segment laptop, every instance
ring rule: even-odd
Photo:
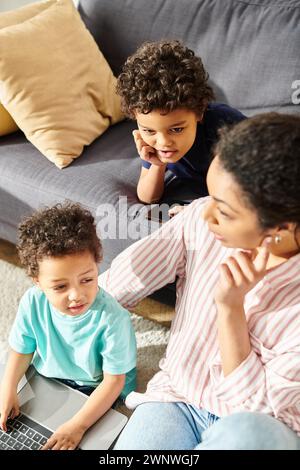
[[[3,450],[12,448],[17,450],[28,449],[38,450],[56,429],[75,414],[83,405],[89,397],[81,392],[70,387],[54,379],[43,377],[31,365],[18,386],[18,392],[21,416],[7,422],[10,429],[10,433],[4,433],[0,429],[0,446]],[[79,449],[86,450],[106,450],[111,448],[128,420],[126,416],[111,408],[87,431],[79,445]],[[0,363],[0,380],[4,372],[4,365]]]

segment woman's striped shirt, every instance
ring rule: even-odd
[[[174,319],[171,326],[170,337],[165,355],[160,362],[160,370],[150,381],[144,394],[133,392],[127,397],[127,405],[132,408],[146,401],[182,401],[207,410],[218,416],[224,416],[239,411],[253,411],[266,413],[280,419],[300,435],[300,253],[267,273],[263,279],[246,295],[244,305],[252,349],[248,357],[229,375],[223,377],[217,336],[216,309],[214,294],[219,275],[218,266],[236,250],[224,247],[211,233],[200,214],[207,198],[196,200],[158,230],[147,237],[135,243],[123,252],[113,261],[110,269],[100,276],[100,284],[127,308],[131,308],[141,299],[177,278],[177,296]]]

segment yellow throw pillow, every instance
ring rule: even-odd
[[[82,153],[84,146],[88,145],[111,125],[123,119],[120,107],[120,100],[115,90],[116,80],[108,64],[90,33],[85,26],[71,0],[49,0],[37,4],[33,4],[12,12],[0,14],[0,101],[25,135],[43,154],[59,168],[64,168]]]
[[[6,110],[0,103],[0,136],[5,136],[3,135],[9,134],[18,130],[18,128],[16,124],[10,115]]]
[[[35,4],[31,4],[27,6],[15,10],[0,14],[0,29],[6,27],[17,24],[26,20],[34,16],[48,7],[48,2],[42,2]],[[0,104],[0,137],[14,132],[18,130],[18,127],[10,115],[4,107]],[[55,3],[56,0],[53,0],[52,3]]]
[[[5,12],[0,14],[0,29],[6,27],[18,24],[23,22],[29,19],[48,8],[51,4],[55,4],[57,0],[47,0],[49,1],[44,1],[27,5],[11,11]]]

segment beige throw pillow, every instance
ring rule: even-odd
[[[108,64],[91,35],[86,28],[71,0],[49,0],[0,15],[0,101],[29,140],[51,161],[60,168],[64,168],[82,153],[84,146],[89,144],[110,126],[123,118],[120,108],[120,101],[115,91],[116,80]]]
[[[6,27],[20,23],[36,15],[40,12],[49,7],[49,2],[54,4],[56,0],[51,1],[31,4],[21,8],[3,13],[0,14],[0,29]],[[0,102],[0,137],[14,132],[18,130],[18,127],[8,112]]]
[[[6,12],[0,14],[0,29],[6,27],[18,24],[23,22],[29,19],[48,8],[52,5],[56,3],[56,0],[48,0],[40,2],[29,4],[20,8]]]

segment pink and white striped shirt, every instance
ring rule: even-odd
[[[216,312],[214,293],[219,274],[218,265],[236,250],[224,247],[209,231],[206,223],[200,215],[207,198],[195,201],[154,233],[130,246],[113,261],[110,269],[100,276],[100,284],[125,307],[130,308],[144,297],[177,278],[177,296],[174,319],[171,326],[170,337],[164,358],[160,362],[160,370],[150,381],[144,394],[133,392],[127,398],[126,405],[131,408],[148,401],[161,401],[165,402],[182,401],[207,410],[218,416],[224,416],[239,411],[255,411],[269,414],[281,420],[300,435],[300,253],[271,271],[246,295],[244,304],[252,349],[248,357],[233,371],[227,376],[223,376],[217,337]]]

